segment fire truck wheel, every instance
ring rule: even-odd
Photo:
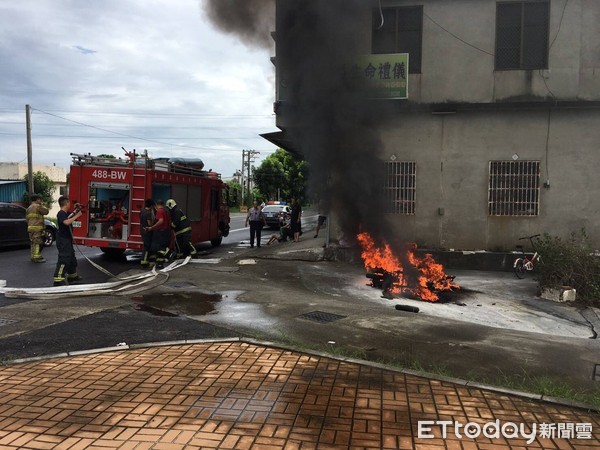
[[[222,237],[219,237],[219,238],[211,240],[211,244],[213,247],[217,247],[221,245],[222,241]]]
[[[226,237],[229,235],[230,227],[223,222],[220,222],[219,225],[219,229],[221,232],[222,236]]]

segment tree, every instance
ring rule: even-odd
[[[51,205],[53,200],[53,194],[55,190],[55,183],[43,172],[38,171],[33,173],[34,194],[40,195],[43,203],[47,205]],[[26,204],[30,204],[30,193],[26,192],[23,199]],[[24,178],[28,186],[28,173]]]
[[[228,190],[228,206],[230,207],[239,206],[241,202],[241,186],[239,182],[235,180],[227,182]]]
[[[306,185],[308,177],[308,166],[307,162],[282,149],[278,149],[276,152],[266,158],[259,167],[253,168],[253,175],[256,188],[265,200],[280,198],[286,200],[296,197],[300,203],[304,203],[305,199]]]

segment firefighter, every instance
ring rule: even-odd
[[[152,231],[152,244],[151,251],[156,254],[156,267],[160,269],[164,268],[164,264],[168,258],[170,251],[169,247],[171,240],[171,231],[169,214],[164,210],[164,202],[161,200],[156,200],[156,221],[151,227],[145,227],[147,231]]]
[[[62,195],[59,199],[60,210],[57,215],[58,226],[58,230],[56,243],[58,252],[58,258],[54,275],[54,286],[66,285],[70,282],[81,280],[77,273],[77,261],[73,246],[73,238],[71,230],[72,223],[83,215],[82,211],[83,205],[76,204],[74,212],[69,213],[70,200],[66,197]]]
[[[111,213],[107,217],[100,221],[105,221],[110,223],[109,231],[113,239],[122,239],[123,229],[124,224],[128,224],[128,219],[120,204],[116,204],[118,205],[113,205]]]
[[[191,241],[192,235],[192,231],[190,221],[182,210],[176,204],[175,200],[169,199],[166,203],[166,207],[170,211],[171,225],[175,235],[177,247],[177,258],[188,257],[186,256],[196,257],[198,252]]]
[[[154,266],[156,260],[156,256],[152,251],[152,242],[153,232],[146,229],[155,224],[155,202],[151,199],[145,199],[145,206],[140,215],[140,224],[141,234],[143,241],[143,253],[141,261],[141,266],[145,268]]]
[[[31,261],[37,263],[45,263],[46,261],[41,254],[42,245],[44,240],[44,233],[45,227],[44,216],[49,213],[49,209],[42,205],[41,198],[38,194],[33,194],[31,197],[31,203],[26,212],[26,216],[28,227],[28,231],[31,244]]]

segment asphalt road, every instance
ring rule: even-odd
[[[12,287],[45,287],[52,286],[57,254],[56,245],[43,249],[43,255],[47,262],[43,264],[31,263],[30,258],[30,251],[28,247],[5,249],[0,249],[0,280],[6,280],[7,286]],[[78,261],[78,274],[83,277],[84,283],[97,283],[106,281],[109,277],[89,263],[86,258],[99,265],[110,272],[116,275],[133,268],[137,268],[141,254],[133,251],[127,251],[123,257],[116,258],[105,255],[97,248],[90,248],[83,246],[76,246],[75,249]],[[231,218],[231,230],[229,236],[223,239],[222,246],[215,248],[208,242],[197,245],[198,250],[204,255],[212,255],[216,257],[225,252],[235,251],[236,248],[246,248],[249,244],[249,228],[243,226],[246,215],[242,213],[234,213]],[[313,227],[316,222],[316,216],[307,212],[304,221],[306,227]],[[270,235],[278,231],[267,229],[263,230],[262,238],[265,242]]]
[[[113,346],[120,342],[131,344],[160,341],[244,336],[242,332],[181,315],[162,314],[159,310],[141,308],[138,300],[121,297],[67,298],[40,303],[24,298],[7,298],[0,294],[0,360],[28,357],[61,352]],[[48,262],[44,264],[33,263],[29,261],[30,252],[28,247],[0,250],[0,280],[6,280],[8,287],[51,287],[57,256],[56,246],[44,249],[44,255]],[[116,275],[138,267],[140,254],[135,252],[127,252],[122,259],[109,258],[96,248],[79,247],[75,249],[78,257],[78,273],[83,276],[85,283],[105,282],[108,277],[90,264],[83,255]],[[245,214],[232,214],[231,233],[218,248],[213,248],[210,243],[202,243],[197,246],[202,258],[218,258],[223,255],[231,257],[233,253],[246,251],[249,246],[249,228],[244,227]],[[307,231],[314,227],[317,218],[306,213],[304,222]],[[277,230],[264,229],[263,242]],[[28,303],[35,306],[28,309]]]

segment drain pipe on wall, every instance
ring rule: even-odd
[[[332,215],[331,210],[328,215],[326,217],[326,233],[325,246],[327,249],[330,245],[330,226],[332,218]]]

